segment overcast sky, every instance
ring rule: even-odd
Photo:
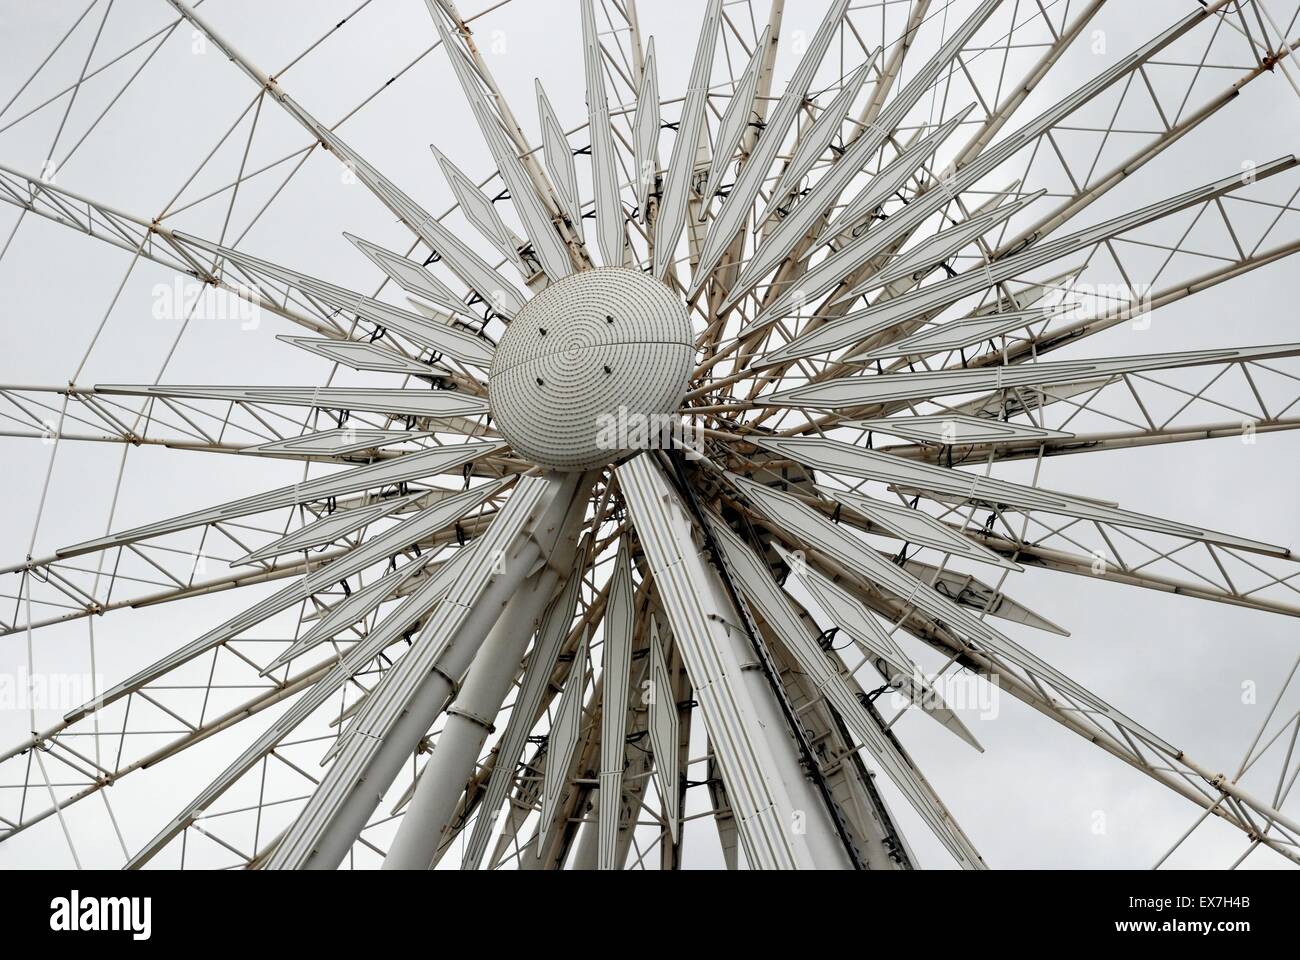
[[[1210,766],[1234,772],[1300,647],[1295,619],[1081,578],[1030,571],[1008,580],[1008,594],[1071,631],[1066,638],[1007,626],[1008,634]],[[905,717],[896,730],[990,864],[999,867],[1150,867],[1196,818],[1197,808],[1009,697],[1000,698],[996,717],[963,716],[987,749],[979,755],[924,718]],[[217,53],[179,30],[83,143],[77,143],[140,62],[137,54],[85,86],[59,135],[64,99],[9,127],[5,126],[76,79],[102,12],[102,2],[14,105],[0,114],[0,165],[39,173],[57,133],[57,184],[146,217],[156,216],[183,187],[183,204],[227,183],[239,166],[248,128],[231,139],[192,184],[185,181],[256,93],[249,80]],[[105,320],[130,255],[29,216],[0,265],[0,384],[66,384],[95,339],[78,384],[152,382],[172,349],[179,324],[152,318],[153,289],[172,275],[154,264],[137,267]],[[1041,484],[1283,545],[1300,545],[1296,482],[1300,435],[1261,434],[1251,446],[1233,438],[1048,460]],[[489,169],[488,157],[444,59],[437,51],[401,77],[342,128],[349,142],[429,209],[442,211],[451,199],[428,154],[433,141],[476,178]],[[336,163],[318,154],[305,164],[240,248],[350,287],[374,287],[378,273],[341,237],[344,229],[400,250],[408,237],[361,185],[342,183]],[[1300,100],[1281,75],[1270,75],[1088,213],[1090,222],[1300,148]],[[1062,356],[1092,356],[1296,341],[1295,262],[1281,262],[1157,312],[1150,331],[1121,326]],[[541,77],[566,129],[586,119],[576,0],[512,2],[474,25],[481,47],[530,139],[537,140],[533,80]],[[433,40],[423,0],[375,0],[354,22],[284,74],[283,86],[326,122],[334,123]],[[145,448],[129,452],[112,527],[118,529],[298,480],[299,466]],[[273,339],[300,330],[267,315],[255,331],[218,323],[192,324],[167,362],[163,380],[179,383],[321,384],[328,364]],[[100,671],[111,683],[267,593],[261,587],[182,604],[115,613],[94,625]],[[252,61],[275,73],[355,6],[356,0],[207,0],[202,9]],[[61,444],[33,553],[105,533],[122,452],[115,444]],[[143,843],[252,736],[240,731],[112,788],[113,808],[131,850]],[[1097,18],[1105,52],[1073,51],[1034,96],[1038,107],[1073,88],[1194,7],[1184,0],[1116,1]],[[80,0],[0,0],[0,107],[10,100],[86,5]],[[0,567],[22,560],[32,536],[51,448],[35,440],[0,437]],[[656,37],[663,96],[677,98],[685,87],[701,3],[642,3],[642,32]],[[163,0],[119,0],[104,25],[93,65],[126,49],[172,19]],[[64,866],[72,861],[52,819],[0,847],[0,867]],[[38,670],[86,671],[88,627],[83,622],[34,633]],[[67,817],[85,864],[116,866],[122,858],[101,806],[87,802]],[[1227,867],[1246,848],[1242,834],[1211,822],[1199,830],[1175,858],[1178,866]],[[300,129],[267,103],[247,163],[254,169],[306,144]],[[951,861],[889,785],[892,808],[925,866],[948,867]],[[220,235],[226,205],[206,202],[177,217],[173,226],[206,238]],[[283,171],[248,183],[232,220],[241,230],[282,180]],[[1227,85],[1244,70],[1243,46],[1225,43],[1200,97]],[[814,30],[826,6],[823,0],[790,2],[785,31]],[[0,672],[15,674],[28,663],[24,636],[0,638]],[[26,711],[0,711],[0,750],[27,735]],[[0,238],[8,238],[17,211],[0,205]],[[1245,862],[1248,867],[1278,866],[1280,858],[1262,851]],[[1295,5],[1268,3],[1280,23],[1290,22]],[[914,643],[908,648],[929,668],[941,661]],[[1257,704],[1242,703],[1243,683],[1258,686]],[[778,61],[779,78],[788,77],[794,61],[787,51]],[[1300,707],[1300,691],[1291,691],[1281,713]],[[1257,786],[1270,795],[1277,765]],[[998,474],[1025,481],[1024,464]],[[18,578],[8,577],[1,592],[12,596]]]

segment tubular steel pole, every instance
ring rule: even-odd
[[[473,771],[479,754],[506,697],[530,638],[534,633],[550,599],[562,585],[562,571],[570,570],[576,550],[577,529],[585,513],[585,500],[572,501],[557,543],[546,566],[530,577],[516,590],[478,652],[458,696],[448,709],[448,717],[382,866],[386,869],[428,869]]]

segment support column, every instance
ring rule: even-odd
[[[585,513],[585,499],[575,497],[547,562],[513,594],[476,656],[459,694],[448,709],[448,718],[422,774],[382,868],[387,869],[429,869],[493,724],[502,706],[531,637],[535,634],[549,601],[563,585],[563,575],[571,570],[576,552],[577,530]]]
[[[550,556],[575,502],[585,498],[582,474],[550,476],[553,489],[538,519],[512,536],[504,551],[501,569],[476,599],[430,669],[406,701],[401,712],[378,743],[358,731],[338,756],[306,807],[267,862],[269,869],[336,869],[344,859],[381,800],[445,706],[490,631],[524,581]]]
[[[645,453],[617,467],[620,484],[689,676],[729,796],[749,868],[846,868],[851,866],[826,809],[802,770],[796,745],[765,675],[756,666],[739,612],[734,609],[715,569],[706,562],[696,542],[692,515],[653,458]]]

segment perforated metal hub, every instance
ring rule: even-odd
[[[662,283],[638,271],[624,268],[603,268],[576,273],[546,288],[514,317],[500,343],[489,376],[490,408],[496,428],[520,455],[543,467],[561,470],[584,470],[607,464],[624,452],[625,444],[611,437],[626,436],[615,428],[620,422],[634,425],[626,434],[634,437],[637,419],[675,413],[684,398],[693,354],[691,326],[681,299]]]

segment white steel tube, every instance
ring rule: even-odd
[[[562,583],[560,571],[570,569],[575,551],[575,529],[583,514],[585,503],[580,500],[571,504],[570,512],[548,564],[515,591],[475,657],[464,684],[448,711],[449,715],[421,777],[382,867],[386,869],[429,869],[493,723],[502,706],[529,641],[536,630],[550,600]]]

